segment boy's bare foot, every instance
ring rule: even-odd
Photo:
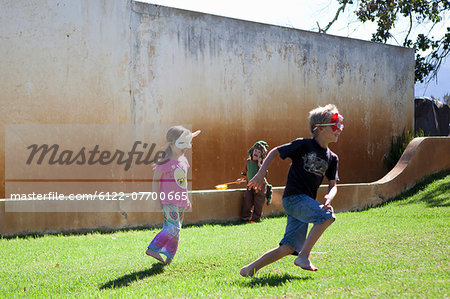
[[[251,267],[249,266],[251,265],[249,265],[242,267],[240,270],[240,275],[244,277],[253,277],[255,275],[256,271]]]
[[[172,264],[171,263],[173,260],[169,258],[167,258],[165,262],[166,265]]]
[[[150,256],[156,259],[162,263],[164,264],[165,263],[163,259],[160,255],[159,253],[154,251],[149,248],[148,248],[145,253],[149,256]]]
[[[293,263],[297,266],[305,270],[312,271],[317,271],[318,269],[313,265],[309,259],[310,258],[298,256]]]

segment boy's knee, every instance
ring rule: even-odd
[[[290,246],[283,244],[279,246],[279,250],[285,255],[290,255],[294,253],[295,252],[294,248],[293,250]]]
[[[328,219],[318,224],[328,225],[327,226],[332,224],[336,219],[334,217],[329,219]]]

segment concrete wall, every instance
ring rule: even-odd
[[[0,198],[5,197],[5,126],[9,124],[92,124],[129,123],[133,121],[131,106],[130,87],[131,68],[130,63],[130,4],[125,1],[52,1],[0,1],[0,163]]]
[[[450,137],[415,138],[409,145],[396,167],[380,180],[371,183],[351,184],[339,184],[337,195],[332,204],[337,212],[356,210],[377,205],[386,201],[409,189],[426,176],[444,170],[450,170]],[[126,212],[127,203],[123,202],[118,205],[114,202],[108,203],[116,206],[117,211],[108,213],[45,213],[5,212],[6,200],[0,200],[0,235],[9,236],[18,234],[76,232],[99,230],[111,230],[138,227],[160,226],[163,220],[161,213]],[[192,212],[185,212],[184,224],[194,224],[235,220],[239,219],[244,190],[209,190],[193,191]],[[272,204],[264,207],[263,213],[267,215],[283,213],[282,200],[283,187],[278,187],[274,189]],[[322,185],[319,190],[317,199],[322,202],[328,186]]]
[[[385,173],[382,162],[383,155],[388,151],[392,135],[400,133],[404,128],[412,130],[414,59],[412,50],[297,30],[231,19],[139,3],[134,3],[133,8],[136,18],[132,31],[137,42],[133,55],[136,66],[133,89],[135,102],[141,108],[136,110],[136,122],[150,122],[180,121],[192,123],[194,128],[201,128],[205,132],[195,141],[193,183],[194,189],[206,189],[237,177],[245,159],[246,150],[257,140],[264,139],[273,147],[301,136],[308,137],[307,112],[318,105],[335,103],[344,115],[346,128],[339,143],[331,147],[340,155],[340,176],[343,182],[365,182],[381,178]],[[270,181],[278,187],[284,184],[289,162],[280,162],[269,175]]]
[[[245,160],[247,149],[257,140],[264,139],[273,147],[301,136],[308,137],[307,112],[318,105],[336,103],[345,118],[345,129],[338,143],[331,148],[340,155],[340,177],[344,183],[373,181],[385,175],[381,160],[390,147],[391,136],[412,128],[413,109],[414,55],[413,50],[280,27],[261,24],[130,1],[72,1],[41,0],[37,1],[0,1],[0,89],[0,197],[4,197],[4,130],[6,124],[38,123],[53,124],[73,123],[78,124],[108,123],[153,125],[187,123],[203,131],[194,144],[192,169],[193,189],[209,189],[218,184],[237,178]],[[284,185],[289,162],[283,161],[275,164],[269,175],[269,181],[276,186]]]

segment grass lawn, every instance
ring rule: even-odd
[[[265,219],[258,224],[239,224],[192,226],[182,229],[179,250],[172,265],[164,266],[144,254],[147,245],[157,233],[158,229],[123,231],[107,234],[95,233],[84,235],[52,236],[5,239],[0,239],[0,298],[23,297],[62,297],[66,296],[106,298],[113,297],[182,297],[186,298],[207,297],[212,298],[257,297],[383,297],[448,298],[450,294],[449,234],[450,230],[450,176],[447,172],[430,183],[422,184],[404,196],[380,207],[358,212],[338,213],[336,221],[325,233],[313,249],[312,261],[320,270],[316,272],[305,271],[293,265],[294,256],[287,257],[259,271],[254,279],[239,277],[239,269],[279,243],[284,233],[286,217]]]

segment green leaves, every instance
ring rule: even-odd
[[[386,43],[389,39],[394,38],[391,32],[394,29],[400,15],[410,19],[410,27],[409,31],[404,39],[402,46],[415,49],[416,55],[416,59],[415,82],[421,82],[428,81],[436,77],[437,73],[442,61],[448,56],[450,49],[450,28],[447,28],[447,32],[441,37],[436,38],[422,34],[419,34],[415,42],[409,38],[409,34],[414,23],[426,26],[431,29],[438,24],[443,21],[443,16],[450,11],[450,1],[446,0],[439,1],[435,0],[428,1],[424,0],[394,0],[390,1],[376,0],[361,0],[355,13],[360,21],[363,23],[368,21],[377,23],[378,27],[376,32],[372,36],[372,41],[382,43]],[[352,4],[354,1],[338,0],[339,4]]]

